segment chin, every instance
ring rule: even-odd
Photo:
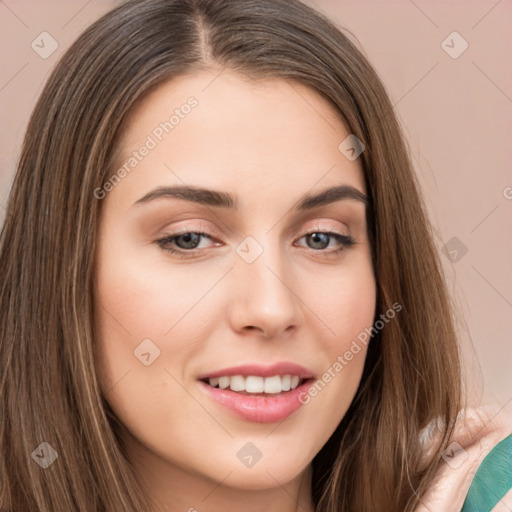
[[[244,470],[237,469],[233,471],[223,483],[226,486],[237,490],[256,491],[265,491],[276,487],[285,485],[299,475],[301,470],[296,471],[298,472],[283,471],[270,465],[256,470],[255,468]]]

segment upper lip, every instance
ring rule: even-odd
[[[202,380],[210,378],[216,378],[226,376],[242,375],[243,376],[254,376],[269,377],[277,375],[295,375],[302,379],[307,379],[314,376],[313,372],[306,368],[297,364],[289,362],[279,362],[271,365],[263,365],[251,364],[225,368],[217,371],[209,372],[199,376],[197,380]]]

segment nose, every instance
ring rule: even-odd
[[[277,250],[272,251],[265,249],[261,255],[250,264],[242,258],[237,258],[231,277],[233,285],[233,291],[230,302],[230,322],[234,330],[240,334],[249,333],[253,335],[258,334],[266,338],[276,338],[293,333],[303,322],[302,302],[294,287],[294,277],[289,265],[286,265],[285,256]]]

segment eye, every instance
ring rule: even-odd
[[[200,232],[188,231],[183,233],[167,235],[156,241],[160,248],[182,258],[196,255],[199,250],[205,247],[200,247],[200,243],[202,239],[214,240],[208,233]],[[355,245],[356,241],[353,237],[334,232],[313,231],[304,235],[298,240],[306,239],[312,251],[326,256],[335,255]],[[324,250],[328,248],[332,241],[337,244],[335,248],[328,251]]]
[[[340,252],[355,245],[355,239],[351,236],[333,232],[314,231],[306,234],[300,239],[305,238],[310,247],[315,251],[328,254]],[[333,239],[337,246],[338,247],[330,251],[325,251],[324,249],[328,248]]]
[[[181,257],[185,257],[185,252],[194,254],[196,249],[198,249],[202,238],[206,238],[212,240],[212,237],[206,233],[189,231],[179,234],[169,235],[156,241],[157,243],[162,249],[178,255]],[[173,244],[179,248],[175,249],[170,245]]]

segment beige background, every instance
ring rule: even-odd
[[[500,406],[510,409],[512,404],[512,174],[510,165],[512,153],[512,75],[510,61],[512,46],[512,0],[452,1],[379,1],[316,0],[308,2],[334,19],[338,25],[349,30],[352,37],[377,69],[390,94],[407,136],[432,219],[439,233],[437,241],[439,252],[454,237],[468,249],[464,256],[455,245],[458,261],[451,261],[443,253],[442,258],[453,295],[466,322],[461,323],[461,335],[472,382],[478,382],[473,375],[482,370],[485,386],[474,385],[479,397],[496,400]],[[108,0],[70,1],[0,0],[0,36],[2,51],[0,55],[0,223],[5,215],[4,208],[29,115],[47,77],[63,51],[85,27],[116,3]],[[45,30],[58,42],[59,48],[44,60],[30,46]],[[454,59],[463,48],[468,43],[467,50]]]

